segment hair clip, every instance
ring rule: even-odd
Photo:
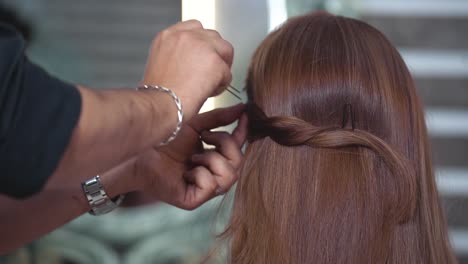
[[[229,84],[226,90],[230,93],[235,97],[241,101],[242,101],[242,100],[239,94],[241,93],[241,92],[230,84]]]
[[[346,103],[344,106],[343,113],[342,128],[343,128],[347,127],[351,122],[351,127],[353,131],[355,128],[355,122],[354,113],[352,109],[352,105],[350,103]]]

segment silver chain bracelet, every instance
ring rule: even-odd
[[[161,143],[160,146],[168,144],[170,142],[175,139],[182,127],[183,121],[183,114],[182,105],[180,100],[178,96],[171,90],[167,88],[162,86],[150,85],[145,85],[137,87],[137,90],[148,90],[152,89],[169,94],[174,100],[175,103],[177,107],[178,112],[177,116],[178,118],[178,122],[176,128],[169,138]]]

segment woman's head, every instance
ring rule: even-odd
[[[397,51],[382,34],[371,26],[357,20],[321,13],[317,13],[291,19],[267,37],[255,52],[249,70],[247,81],[250,144],[247,148],[242,174],[238,184],[231,223],[227,233],[232,239],[231,257],[233,263],[450,263],[454,261],[447,238],[447,230],[434,182],[423,112],[411,76]]]

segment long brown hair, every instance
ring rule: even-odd
[[[361,21],[322,13],[316,13],[290,19],[265,39],[253,56],[247,79],[247,88],[249,99],[249,143],[236,193],[230,224],[225,234],[230,240],[230,263],[396,263],[427,264],[456,263],[448,238],[447,227],[435,184],[427,132],[422,107],[409,72],[399,53],[378,30]]]

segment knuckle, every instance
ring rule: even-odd
[[[222,59],[220,57],[214,50],[210,48],[209,52],[206,56],[206,60],[212,65],[217,68],[221,68],[220,67],[223,63],[222,64]]]
[[[188,43],[192,42],[192,33],[188,31],[180,31],[182,32],[177,32],[176,35],[177,41],[180,43]]]
[[[211,35],[218,38],[222,38],[219,32],[215,30],[209,29],[207,29],[207,32]]]
[[[219,84],[222,85],[227,85],[230,81],[230,74],[227,69],[227,67],[222,60],[218,58],[216,61],[213,61],[213,67],[216,69],[216,73],[215,77]],[[219,92],[220,92],[224,91],[224,87],[219,87]]]
[[[237,168],[238,170],[241,164],[241,159],[239,157],[235,157],[229,160],[229,161],[233,168],[236,172],[237,174]]]
[[[215,195],[223,195],[228,191],[227,189],[222,187],[218,187],[215,192]]]
[[[219,156],[219,153],[215,150],[211,150],[211,151],[207,153],[207,159],[212,163],[217,161]]]
[[[174,202],[174,206],[175,206],[182,209],[191,211],[197,208],[195,201],[186,200],[183,198],[182,197],[184,196],[179,196],[181,197]]]
[[[223,40],[222,51],[226,56],[232,56],[234,52],[234,48],[231,43],[230,43],[227,41]]]
[[[227,48],[230,54],[233,55],[234,53],[234,47],[230,42],[226,41],[224,42],[227,44]]]
[[[218,188],[218,185],[216,181],[214,180],[213,180],[209,182],[209,184],[208,188],[211,194],[212,193]]]
[[[198,20],[194,19],[189,19],[191,20],[187,20],[186,23],[191,25],[192,26],[196,27],[203,28],[203,27],[202,23]]]
[[[170,29],[166,29],[162,31],[157,35],[156,40],[156,41],[160,39],[163,40],[167,39],[170,36],[172,32],[171,33]]]
[[[237,171],[236,171],[233,176],[234,176],[232,179],[231,186],[239,179],[240,175]]]
[[[223,192],[223,193],[227,193],[230,189],[232,186],[231,180],[227,179],[226,179],[222,182],[220,182],[220,188],[222,188]]]
[[[222,177],[225,176],[229,176],[229,172],[230,173],[222,163],[218,161],[215,161],[211,163],[211,170],[217,175]]]
[[[232,74],[230,70],[230,68],[223,60],[222,65],[217,66],[219,67],[223,70],[220,71],[220,77],[223,83],[223,84],[228,85],[232,80]]]
[[[197,203],[193,202],[190,203],[189,203],[182,205],[183,206],[179,208],[181,208],[188,211],[192,211],[196,209],[196,207],[197,209],[199,205]]]
[[[243,159],[242,156],[242,154],[239,155],[239,156],[235,158],[231,161],[235,170],[237,175],[235,176],[239,176],[238,175],[237,171],[241,167]]]
[[[198,175],[202,173],[204,173],[204,171],[202,167],[200,166],[198,166],[194,168],[192,172],[193,172],[194,175]]]

